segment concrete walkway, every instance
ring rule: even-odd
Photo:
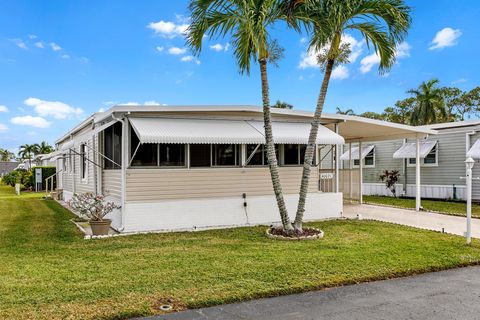
[[[441,214],[426,212],[417,212],[413,210],[363,204],[364,205],[351,205],[345,204],[343,216],[347,218],[355,218],[359,213],[363,219],[370,219],[394,223],[410,226],[423,229],[438,231],[442,231],[443,227],[444,232],[463,236],[466,231],[466,218]],[[472,219],[472,237],[480,238],[480,219]]]
[[[188,311],[162,316],[152,317],[144,319],[167,320],[241,320],[337,320],[402,320],[406,319],[417,320],[423,319],[428,320],[476,320],[480,318],[480,267],[470,267],[410,277],[335,288],[326,290],[259,300]]]

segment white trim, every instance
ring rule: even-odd
[[[433,148],[435,148],[435,163],[425,163],[426,156],[425,158],[419,158],[421,159],[420,166],[423,167],[438,167],[438,163],[439,147],[438,141]],[[416,159],[414,158],[406,158],[407,163],[407,167],[415,167],[416,165],[416,163],[412,164],[411,162],[410,164],[410,159]],[[431,153],[431,150],[427,155]]]

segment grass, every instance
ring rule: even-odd
[[[480,242],[475,239],[471,247],[465,245],[463,238],[455,236],[372,221],[330,221],[310,224],[324,230],[326,235],[323,240],[297,242],[269,240],[265,235],[265,227],[253,227],[185,233],[137,235],[96,240],[84,240],[79,232],[69,220],[73,215],[56,203],[40,199],[41,195],[27,194],[18,197],[13,194],[13,188],[0,185],[0,319],[123,319],[129,317],[151,315],[160,312],[155,307],[160,302],[171,298],[177,308],[193,308],[256,298],[300,292],[322,288],[476,264],[480,263]]]
[[[429,211],[433,211],[445,214],[457,216],[466,216],[466,202],[453,201],[431,200],[423,200],[423,198],[421,202],[423,209]],[[394,206],[412,209],[416,208],[415,207],[415,199],[411,198],[398,198],[383,196],[373,196],[369,195],[363,197],[364,201],[369,203]],[[473,202],[472,207],[472,217],[480,218],[480,205]]]

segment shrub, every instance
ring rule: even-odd
[[[30,171],[30,176],[28,181],[29,185],[29,187],[35,187],[35,169],[37,168],[41,168],[42,170],[42,189],[46,189],[46,178],[47,178],[56,173],[56,167],[50,166],[39,166],[32,168]],[[53,179],[54,183],[54,190],[56,187],[56,179]]]
[[[390,170],[385,170],[380,176],[380,180],[384,182],[385,182],[386,187],[391,191],[394,197],[396,197],[396,184],[398,181],[400,174],[398,170],[394,170],[388,171]]]
[[[79,213],[81,217],[88,219],[90,221],[103,221],[105,216],[116,208],[120,208],[120,206],[116,206],[114,202],[107,202],[104,200],[104,196],[100,195],[95,196],[93,193],[88,192],[81,194],[74,194],[71,200],[68,201],[68,206],[73,210]]]

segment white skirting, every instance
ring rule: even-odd
[[[454,185],[421,185],[421,198],[446,199],[454,199]],[[392,196],[392,193],[387,189],[383,183],[363,183],[363,195],[375,195]],[[405,195],[409,197],[415,197],[415,184],[407,184],[406,195],[403,189],[403,185],[398,183],[397,188],[397,196],[401,195]],[[466,200],[466,187],[463,185],[455,185],[455,189],[456,199]]]
[[[191,230],[266,224],[279,223],[280,219],[274,196],[252,196],[245,199],[248,206],[244,207],[244,199],[240,197],[226,198],[168,200],[155,202],[144,202],[126,203],[124,212],[125,227],[123,232]],[[340,217],[343,209],[342,193],[309,193],[307,199],[305,221]],[[285,200],[290,216],[294,218],[298,199],[298,195],[286,195]]]

